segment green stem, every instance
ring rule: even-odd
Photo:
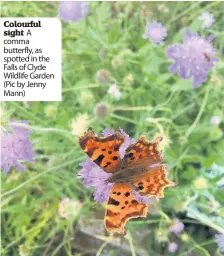
[[[158,219],[156,220],[147,220],[143,221],[145,220],[141,221],[135,221],[131,223],[131,225],[148,224],[158,223],[162,220]]]
[[[170,20],[170,23],[169,21],[167,27],[173,22],[180,19],[180,18],[189,12],[193,9],[193,11],[196,7],[197,6],[201,4],[201,2],[197,2],[191,5],[190,6],[190,7],[186,9],[178,15],[174,16],[174,18]]]
[[[187,255],[192,251],[197,248],[198,249],[203,252],[205,256],[210,256],[210,255],[207,250],[205,250],[202,246],[208,245],[216,242],[215,239],[214,239],[207,241],[206,241],[202,243],[198,244],[191,238],[190,237],[191,242],[195,245],[188,250],[180,254],[179,255],[179,256],[186,255]]]
[[[131,119],[121,116],[115,114],[111,114],[111,117],[116,118],[116,119],[128,122],[132,123],[136,125],[137,123]]]
[[[159,213],[167,222],[171,222],[171,220],[168,216],[168,215],[161,211]]]
[[[28,125],[20,123],[12,123],[13,125],[21,127],[24,127],[28,129],[31,129],[38,132],[45,133],[45,132],[47,133],[51,132],[58,133],[63,135],[71,141],[73,142],[73,138],[72,140],[71,136],[74,136],[71,132],[64,130],[56,128],[44,128],[33,126]]]
[[[133,240],[131,235],[129,231],[127,234],[127,237],[131,251],[132,256],[136,256],[135,249],[134,250]]]
[[[19,104],[15,102],[11,102],[9,103],[13,105],[18,109],[19,109],[25,113],[34,120],[38,122],[38,123],[44,125],[42,126],[46,126],[46,125],[43,121],[43,120],[39,118],[35,115],[31,112],[33,111],[28,111],[24,108],[19,105]]]
[[[147,106],[131,107],[125,107],[121,106],[119,107],[115,107],[114,106],[113,111],[140,111],[144,110],[142,111],[146,110],[149,111],[153,108],[151,106]]]
[[[195,218],[203,224],[208,226],[216,230],[222,234],[224,233],[224,228],[221,228],[223,227],[217,225],[211,221],[210,220],[209,218],[206,218],[206,221],[204,218],[200,218],[199,214],[198,216],[189,206],[188,211],[188,212],[192,214],[194,217],[192,218]]]
[[[38,174],[39,175],[37,175],[22,183],[18,186],[13,189],[6,192],[1,195],[1,199],[2,198],[7,195],[9,195],[22,188],[23,187],[27,184],[34,181],[35,180],[52,171],[59,169],[61,169],[73,163],[77,162],[77,159],[74,159],[70,161],[59,166],[57,166],[50,168],[50,169]]]
[[[100,256],[103,250],[110,241],[113,240],[114,236],[113,238],[113,235],[110,235],[101,246],[98,250],[96,254],[96,256]]]
[[[63,91],[64,92],[68,92],[72,91],[81,90],[89,88],[96,88],[100,86],[99,84],[89,84],[91,85],[86,85],[76,86],[68,88],[64,88]]]
[[[186,140],[187,138],[192,132],[197,125],[205,109],[205,107],[207,103],[208,98],[210,89],[210,87],[207,87],[207,88],[203,101],[197,116],[195,120],[191,126],[190,126],[185,135]]]

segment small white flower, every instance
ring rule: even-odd
[[[163,4],[159,4],[158,6],[158,10],[163,12],[167,12],[165,13],[169,12],[169,10],[167,6]]]
[[[112,84],[108,90],[108,92],[111,96],[117,100],[119,100],[121,96],[121,93],[119,89],[118,89],[116,84],[113,84],[113,86]]]
[[[215,21],[213,14],[207,11],[203,13],[198,17],[199,20],[203,20],[203,23],[201,27],[203,29],[211,27],[211,26]]]
[[[84,134],[82,133],[84,133],[86,129],[89,124],[89,118],[87,114],[82,114],[84,115],[79,115],[76,119],[72,121],[72,134],[75,135],[80,136]]]
[[[59,216],[62,218],[67,219],[71,219],[73,218],[78,214],[82,207],[82,203],[80,201],[76,201],[69,198],[64,198],[66,199],[61,200],[59,204]]]
[[[212,116],[210,120],[211,124],[215,125],[219,125],[221,121],[220,117],[218,116]]]

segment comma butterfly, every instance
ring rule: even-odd
[[[126,150],[123,159],[120,158],[119,149],[125,140],[124,135],[119,131],[105,137],[98,137],[90,127],[81,138],[79,138],[80,146],[93,162],[97,164],[101,169],[108,173],[113,174],[104,182],[112,183],[113,185],[110,192],[109,198],[107,203],[104,221],[106,229],[110,232],[126,233],[125,226],[126,222],[131,218],[146,217],[147,213],[148,207],[145,203],[136,201],[133,190],[143,196],[150,197],[155,196],[158,198],[164,198],[164,188],[176,186],[176,184],[168,180],[167,175],[166,166],[160,162],[162,162],[162,155],[158,149],[159,143],[163,138],[160,137],[151,142],[143,135],[139,137],[138,141],[130,145]]]

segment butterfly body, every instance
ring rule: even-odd
[[[159,137],[152,142],[148,141],[144,135],[140,136],[137,142],[131,144],[125,151],[124,157],[121,160],[120,153],[121,146],[125,141],[125,136],[119,131],[105,137],[98,137],[90,127],[85,134],[79,140],[80,146],[93,162],[94,162],[104,171],[113,174],[104,183],[113,183],[109,196],[106,208],[105,217],[105,226],[108,231],[121,233],[125,234],[125,225],[128,220],[132,218],[142,217],[146,217],[148,208],[146,204],[142,202],[138,202],[135,197],[134,192],[138,192],[139,195],[149,197],[156,196],[158,199],[164,197],[163,191],[165,187],[175,186],[175,183],[168,180],[167,175],[166,166],[160,162],[162,162],[162,156],[158,148],[159,142],[163,138]]]
[[[107,182],[114,183],[126,183],[131,184],[132,179],[133,180],[137,180],[140,176],[148,171],[147,168],[141,168],[143,169],[138,168],[136,169],[124,169],[118,172],[115,172],[111,177],[107,179]]]

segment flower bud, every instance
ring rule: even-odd
[[[195,183],[193,183],[196,189],[201,190],[206,189],[208,186],[207,179],[206,179],[203,177],[199,177],[193,182]]]
[[[45,112],[46,116],[50,117],[56,114],[57,110],[57,107],[53,105],[50,104],[45,107]]]
[[[94,96],[91,91],[85,91],[81,92],[81,93],[79,97],[79,102],[81,106],[85,106],[91,104],[94,100]]]
[[[99,118],[103,118],[102,119],[109,115],[110,113],[110,108],[108,104],[103,103],[99,103],[95,105],[94,111],[95,115]]]
[[[133,75],[132,74],[128,74],[128,75],[124,77],[123,81],[125,85],[131,85],[132,84],[134,79],[133,80]]]
[[[111,81],[111,74],[108,70],[104,69],[99,70],[96,74],[96,81],[101,84],[109,84]]]

